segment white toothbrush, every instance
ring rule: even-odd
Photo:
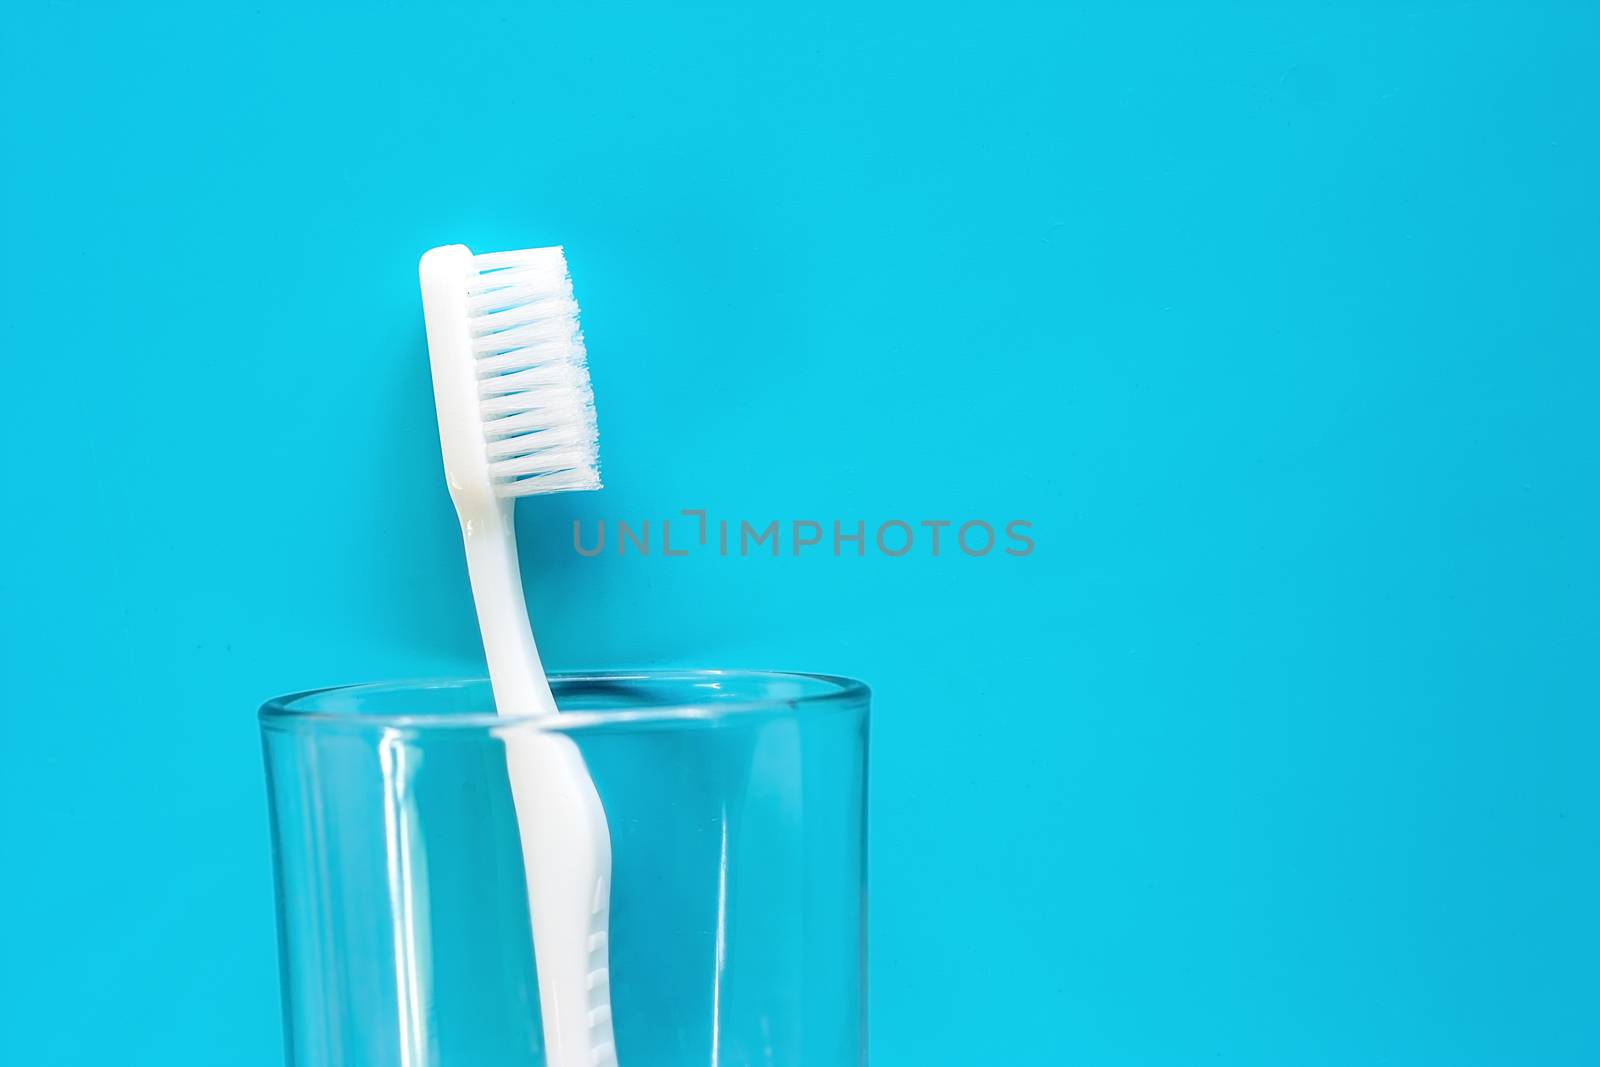
[[[598,488],[597,427],[578,315],[563,253],[559,247],[476,255],[461,244],[431,249],[420,260],[420,278],[446,476],[463,532],[471,582],[497,710],[503,716],[555,715],[558,710],[544,674],[526,612],[513,527],[515,496]],[[581,754],[570,738],[557,732],[506,730],[507,764],[522,846],[548,1067],[606,1067],[615,1063],[608,970],[610,842],[605,815]]]

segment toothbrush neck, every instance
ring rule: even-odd
[[[529,622],[520,573],[513,518],[513,500],[492,498],[460,507],[459,514],[474,599],[497,709],[500,714],[545,714],[557,711],[539,656]]]

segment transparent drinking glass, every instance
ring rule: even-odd
[[[618,1067],[858,1067],[865,1062],[866,802],[868,691],[842,677],[760,672],[674,671],[553,676],[551,682],[563,715],[547,719],[498,717],[486,680],[384,683],[319,690],[275,699],[261,708],[274,851],[287,1062],[293,1067],[544,1067],[538,987],[517,818],[507,773],[506,741],[522,731],[558,731],[577,744],[604,807],[613,849],[609,951],[612,1017]]]

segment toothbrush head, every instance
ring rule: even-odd
[[[433,248],[422,257],[420,268],[427,331],[447,477],[453,494],[507,497],[600,488],[596,415],[576,305],[562,248],[554,247],[476,255],[462,245]]]

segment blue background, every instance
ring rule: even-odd
[[[1597,277],[1596,15],[1581,3],[829,6],[511,4],[28,4],[5,15],[4,312],[3,738],[5,1059],[15,1064],[276,1064],[280,1043],[267,833],[254,709],[266,695],[330,682],[473,671],[479,655],[454,520],[441,480],[414,272],[423,249],[456,240],[486,250],[565,242],[585,309],[608,489],[521,506],[527,585],[551,665],[781,666],[856,674],[875,685],[872,978],[874,1063],[1591,1064],[1600,1061],[1600,797],[1596,797]],[[576,558],[570,519],[658,519],[695,506],[727,518],[1032,520],[1031,557]]]

